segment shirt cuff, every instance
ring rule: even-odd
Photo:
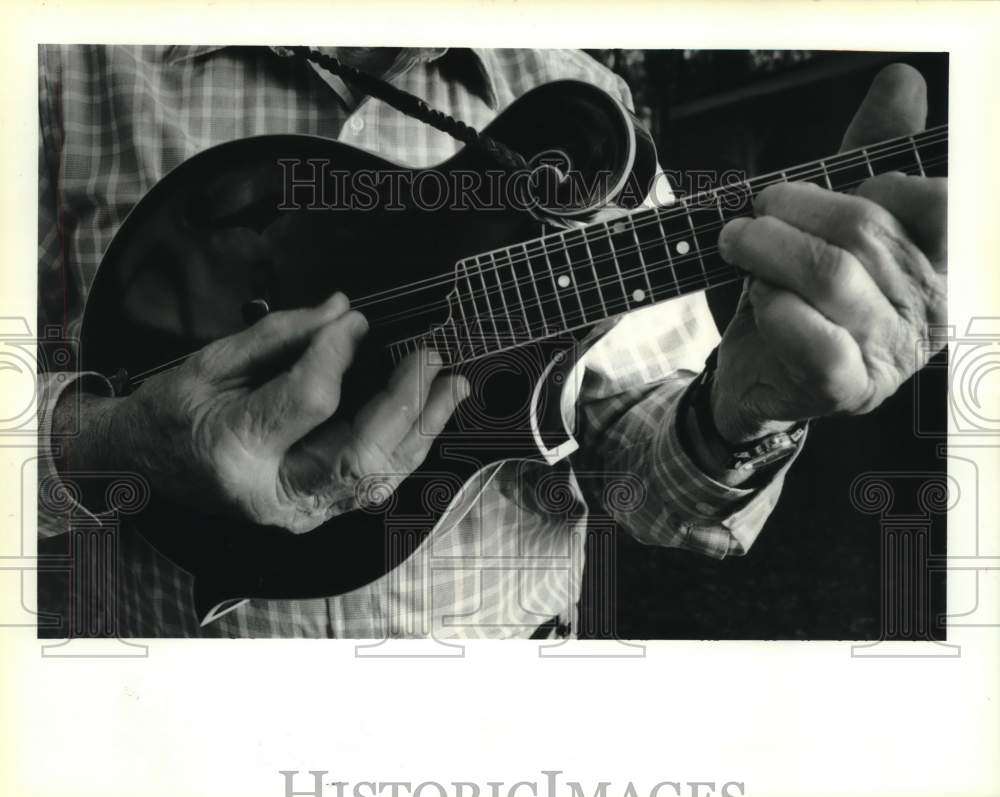
[[[728,486],[709,476],[695,463],[681,443],[676,424],[683,421],[677,417],[678,404],[685,390],[676,391],[669,399],[655,436],[650,500],[666,502],[673,517],[670,524],[682,532],[681,547],[718,558],[730,555],[743,555],[749,550],[778,500],[785,475],[801,450],[803,440],[794,454],[764,482],[752,488]]]
[[[102,516],[88,511],[77,499],[74,485],[63,482],[56,466],[55,458],[58,454],[65,438],[79,434],[79,429],[74,426],[57,436],[53,435],[53,418],[56,405],[69,389],[76,394],[66,399],[77,402],[84,391],[107,397],[114,396],[113,386],[105,377],[96,372],[58,372],[38,375],[39,398],[38,407],[38,487],[39,491],[38,520],[39,537],[54,536],[67,530],[66,520],[71,513],[82,512],[97,520]]]

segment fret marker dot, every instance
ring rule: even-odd
[[[570,286],[571,282],[571,278],[567,275],[560,275],[557,280],[557,284],[562,288],[566,288]]]
[[[690,245],[685,241],[681,241],[676,245],[676,249],[677,253],[683,255],[688,253],[690,249]]]
[[[633,300],[637,303],[644,301],[645,297],[645,292],[641,289],[637,289],[633,291],[632,296]]]

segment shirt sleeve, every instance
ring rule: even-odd
[[[54,373],[40,373],[37,378],[38,402],[38,452],[37,479],[39,491],[38,516],[39,536],[43,538],[53,536],[67,530],[69,513],[80,512],[99,520],[103,515],[90,512],[79,501],[75,485],[64,480],[60,475],[55,463],[55,457],[62,442],[59,437],[53,434],[53,415],[56,404],[65,396],[72,406],[82,391],[104,396],[113,396],[113,389],[107,379],[95,372],[58,372]]]
[[[38,245],[38,298],[37,331],[42,339],[54,334],[59,338],[69,338],[80,315],[77,286],[83,278],[78,273],[70,273],[70,266],[64,255],[57,186],[58,154],[62,139],[62,130],[56,108],[59,89],[59,64],[57,48],[46,46],[39,48],[39,116],[37,241]],[[36,384],[38,445],[37,480],[39,490],[38,517],[39,536],[43,538],[53,536],[67,530],[67,516],[72,511],[89,512],[75,500],[73,485],[67,484],[59,477],[54,457],[61,442],[53,433],[53,414],[56,405],[68,391],[67,400],[72,401],[84,390],[109,397],[113,392],[110,382],[97,373],[57,370],[44,354],[46,345],[39,343],[39,371]],[[71,355],[65,362],[66,366],[76,367]],[[69,346],[64,351],[73,352],[75,347]]]
[[[582,376],[576,403],[575,432],[580,447],[574,462],[577,477],[591,504],[596,503],[640,543],[687,549],[716,558],[747,553],[779,498],[785,475],[795,457],[791,458],[765,483],[752,489],[726,486],[705,474],[682,446],[677,431],[679,400],[720,338],[703,294],[693,294],[625,315],[587,351],[582,360]],[[614,500],[616,483],[632,496],[626,503]]]
[[[592,505],[596,503],[636,539],[643,543],[686,549],[717,558],[747,553],[779,498],[784,478],[795,457],[790,458],[767,482],[750,489],[726,486],[705,474],[682,446],[677,431],[679,400],[721,338],[703,292],[637,310],[622,317],[608,329],[594,331],[595,343],[584,355],[577,369],[580,376],[575,407],[564,404],[564,417],[574,430],[580,447],[574,462],[577,479]],[[661,171],[645,204],[661,205],[673,200],[668,181]],[[615,479],[631,498],[626,502],[611,500],[616,494]],[[628,87],[619,81],[623,102],[632,108]]]

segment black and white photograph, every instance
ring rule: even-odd
[[[0,464],[5,505],[0,540],[0,793],[28,797],[136,794],[238,797],[989,797],[1000,793],[1000,470],[999,83],[1000,3],[892,0],[803,2],[339,0],[125,3],[118,0],[16,0],[0,39],[0,248]]]
[[[39,481],[41,549],[73,564],[40,580],[40,609],[63,620],[40,635],[301,637],[939,639],[945,576],[933,563],[945,551],[945,460],[937,451],[946,422],[948,53],[772,51],[44,45],[39,48],[39,326],[77,355],[74,367],[41,375],[52,470]],[[925,522],[883,533],[877,503],[885,468],[920,467],[906,500]],[[886,565],[899,568],[894,584],[879,581]]]

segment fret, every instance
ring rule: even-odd
[[[653,302],[676,295],[676,285],[671,264],[671,257],[662,226],[660,222],[658,209],[654,208],[641,211],[632,217],[632,226],[640,245],[645,267],[645,277],[649,287],[650,301]]]
[[[706,272],[699,252],[692,251],[697,249],[697,241],[692,238],[694,227],[691,210],[681,201],[663,210],[660,216],[660,220],[669,252],[675,286],[673,294],[678,296],[706,287]]]
[[[927,177],[920,155],[920,153],[913,136],[909,136],[909,141],[914,154],[915,160],[921,176]]]
[[[504,312],[504,317],[505,323],[500,323],[498,327],[506,326],[510,331],[511,336],[510,343],[512,345],[520,339],[512,314],[505,295],[505,286],[500,277],[499,268],[492,252],[489,253],[490,265],[489,269],[492,278],[491,282],[496,284],[496,291],[499,295]]]
[[[753,214],[753,188],[749,180],[733,180],[723,184],[714,190],[721,222],[725,223],[735,218]]]
[[[811,182],[836,192],[851,189],[873,176],[890,171],[924,175],[947,174],[947,129],[934,129],[777,172],[734,185],[722,186],[663,208],[636,210],[618,219],[590,224],[463,260],[457,265],[455,290],[448,294],[449,314],[446,322],[422,336],[388,344],[390,355],[400,359],[424,344],[434,347],[448,363],[462,359],[466,350],[475,356],[592,322],[621,314],[636,307],[731,282],[742,277],[738,269],[723,267],[715,252],[716,234],[731,219],[748,214],[749,200],[767,186],[783,180]],[[576,300],[563,298],[571,292]]]
[[[570,328],[570,324],[568,323],[560,296],[560,290],[553,267],[546,251],[543,240],[537,244],[542,255],[547,269],[553,292],[553,303],[556,307],[562,323],[561,329],[566,329]]]
[[[826,184],[827,189],[833,190],[833,184],[831,181],[829,173],[826,164],[824,160],[820,160],[819,163],[820,167],[822,170],[824,180]]]
[[[596,224],[580,230],[591,257],[590,261],[596,274],[596,281],[602,297],[602,304],[609,317],[623,313],[630,309],[630,300],[613,252],[611,240],[605,224]]]
[[[821,187],[826,187],[826,182],[822,170],[817,168],[817,165],[813,163],[790,168],[780,173],[786,182],[810,182]]]
[[[917,146],[926,176],[933,177],[940,177],[947,176],[948,172],[947,160],[948,154],[948,140],[946,131],[931,131],[916,137],[920,139]]]
[[[448,301],[451,308],[452,295],[454,298],[454,303],[457,307],[462,320],[462,325],[465,331],[465,337],[464,344],[469,347],[469,354],[473,354],[472,347],[470,338],[472,329],[465,311],[464,305],[462,300],[458,282],[456,279],[456,285],[453,294],[449,294]],[[459,350],[459,357],[464,357],[466,353],[465,348],[461,343],[461,336],[456,331],[456,340],[460,341]],[[451,309],[450,316],[453,324],[455,324],[454,315],[454,309]]]
[[[531,266],[526,246],[522,244],[508,249],[508,264],[515,284],[523,287],[522,296],[528,297],[522,304],[522,308],[530,333],[533,338],[547,334],[547,318],[537,284],[536,278]],[[515,253],[518,249],[522,253]]]
[[[650,288],[642,258],[631,223],[628,217],[617,220],[612,220],[605,223],[605,227],[608,231],[611,251],[625,298],[626,310],[650,302],[649,292]]]
[[[394,364],[398,364],[402,358],[400,350],[400,343],[397,341],[389,344],[388,348],[390,357]]]
[[[844,191],[856,187],[872,176],[871,163],[858,152],[848,152],[829,159],[828,172],[832,179],[833,190]]]
[[[641,268],[648,292],[646,296],[646,300],[651,303],[655,301],[653,289],[649,277],[649,271],[646,259],[643,253],[643,246],[636,229],[636,215],[631,215],[626,220],[628,225],[631,229],[636,245],[636,250]],[[637,300],[638,303],[643,300]]]
[[[509,250],[504,250],[507,251],[505,264],[510,272],[512,279],[511,279],[517,298],[516,305],[520,310],[524,320],[524,325],[525,339],[530,340],[534,335],[532,323],[528,315],[527,306],[524,299],[519,282],[520,281],[514,267],[513,261]],[[497,266],[497,280],[500,281],[500,263],[495,256],[493,261]]]
[[[663,249],[666,257],[666,267],[658,272],[662,277],[665,284],[663,288],[670,287],[670,296],[679,296],[683,293],[679,283],[677,270],[674,264],[670,249],[670,242],[667,234],[664,228],[661,211],[658,209],[653,211],[653,215],[656,217],[657,225],[663,245]]]
[[[484,353],[488,351],[486,329],[481,311],[482,301],[486,299],[479,296],[470,271],[468,261],[462,261],[466,286],[470,299],[470,306],[474,314],[475,327],[469,326],[469,338],[472,345],[473,354]],[[487,307],[486,313],[490,312]],[[478,351],[481,347],[482,352]]]
[[[591,251],[584,233],[579,229],[562,232],[561,237],[567,260],[573,269],[575,286],[582,306],[587,309],[588,321],[606,318],[609,314],[605,301]]]
[[[863,149],[860,151],[864,160],[869,176],[875,176],[875,173],[872,167],[870,158],[867,149]]]
[[[691,229],[693,247],[700,265],[703,278],[706,286],[708,285],[708,277],[697,236],[694,221],[690,209],[684,214]],[[684,204],[682,200],[682,205]]]
[[[525,257],[525,261],[530,277],[531,286],[538,303],[539,312],[541,319],[541,329],[544,334],[548,334],[551,330],[550,316],[548,313],[548,307],[547,303],[543,301],[538,279],[532,266],[530,253],[526,245],[522,245]]]
[[[883,174],[888,172],[897,171],[906,173],[911,172],[915,165],[912,152],[906,142],[897,139],[877,146],[868,148],[869,156],[876,174]]]
[[[604,231],[608,245],[608,249],[622,292],[627,307],[629,300],[629,292],[623,274],[614,242],[612,236],[612,230],[606,221],[604,227]]]
[[[494,308],[491,296],[492,292],[487,284],[484,272],[477,256],[475,262],[478,273],[478,280],[482,287],[482,304],[485,305],[485,314],[489,321],[489,327],[492,327],[494,337],[497,343],[498,347],[503,348],[503,340],[500,330],[500,326],[497,322],[497,312]],[[483,333],[488,334],[488,327]]]
[[[530,242],[523,246],[532,275],[532,283],[537,294],[543,320],[544,334],[549,334],[558,330],[568,328],[555,285],[554,279],[550,279],[545,276],[550,267],[544,254],[537,242]]]
[[[565,246],[555,246],[560,239],[557,235],[549,235],[541,239],[542,247],[551,268],[556,275],[556,291],[562,295],[568,293],[571,287],[576,297],[579,308],[579,318],[575,317],[571,306],[569,310],[569,320],[571,326],[588,322],[585,306],[579,291],[575,274]],[[558,264],[554,268],[553,263]]]

